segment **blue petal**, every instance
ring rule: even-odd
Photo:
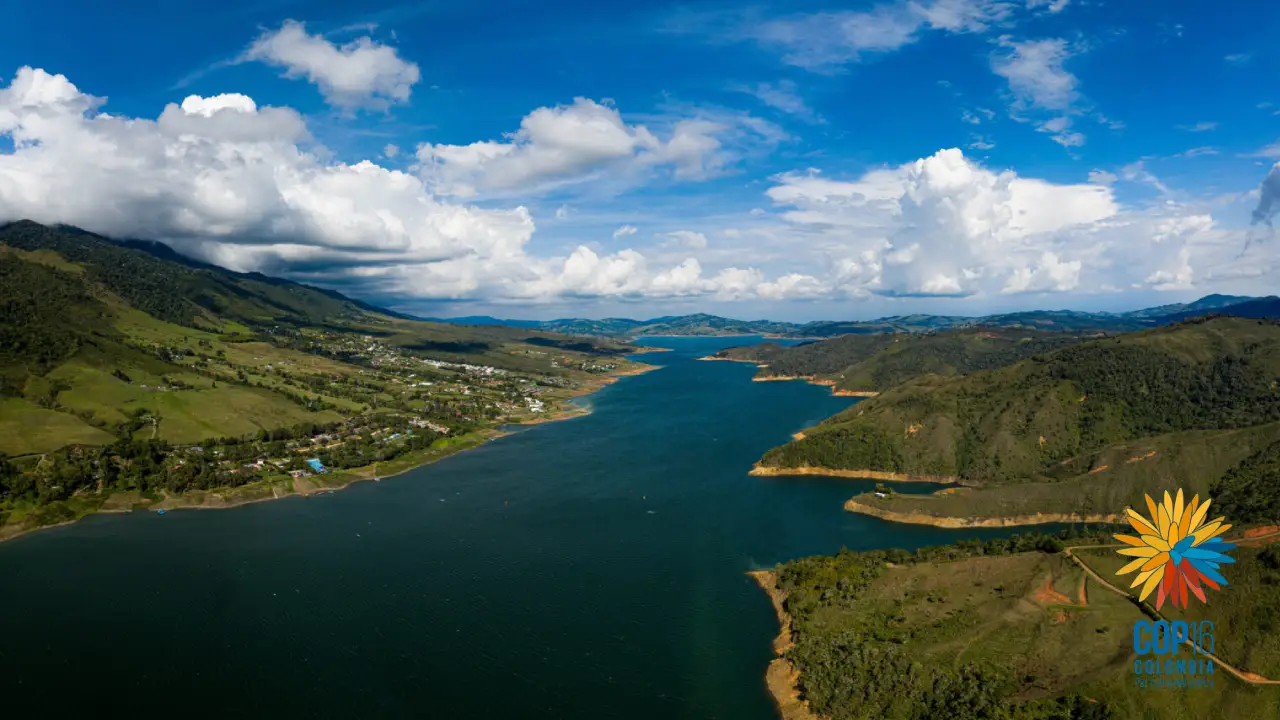
[[[1192,564],[1202,575],[1220,585],[1226,585],[1227,583],[1226,579],[1214,569],[1201,565],[1201,563],[1197,561],[1193,561]]]
[[[1183,553],[1183,556],[1189,559],[1210,561],[1218,563],[1227,563],[1234,562],[1234,559],[1229,556],[1223,554],[1212,550],[1207,550],[1200,548],[1194,548]]]

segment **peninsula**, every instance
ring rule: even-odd
[[[1032,335],[1020,341],[1012,331],[952,330],[925,337],[846,338],[790,348],[765,345],[721,351],[715,359],[750,361],[752,355],[769,361],[758,371],[766,377],[791,363],[821,364],[827,378],[880,377],[895,384],[871,384],[880,394],[798,433],[793,441],[767,452],[750,473],[754,475],[823,475],[893,482],[933,482],[950,485],[932,494],[864,493],[845,503],[846,510],[890,521],[950,528],[1004,527],[1055,522],[1106,522],[1145,493],[1180,487],[1217,496],[1227,486],[1270,481],[1270,457],[1280,454],[1280,397],[1275,384],[1280,374],[1280,325],[1273,320],[1210,316],[1114,337]],[[854,356],[862,358],[842,371],[832,370]],[[911,371],[937,367],[945,359],[945,372]]]

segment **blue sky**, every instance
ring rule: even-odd
[[[272,2],[19,3],[0,32],[0,218],[72,223],[111,235],[153,237],[225,267],[291,276],[416,313],[523,317],[649,315],[696,311],[778,319],[861,318],[908,312],[978,313],[1030,307],[1124,309],[1218,293],[1263,294],[1273,287],[1280,254],[1266,222],[1269,200],[1280,195],[1280,58],[1270,41],[1280,15],[1274,3],[921,0],[909,3],[559,3],[509,1],[388,4]]]

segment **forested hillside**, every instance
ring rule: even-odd
[[[1081,344],[1020,362],[1011,367],[950,379],[925,377],[897,387],[832,418],[807,433],[805,439],[768,452],[762,463],[780,466],[810,465],[948,475],[988,482],[1023,480],[1043,475],[1055,463],[1114,443],[1175,431],[1238,428],[1280,420],[1280,325],[1271,321],[1217,318]]]
[[[881,391],[926,374],[948,376],[1004,367],[1026,358],[1082,342],[1095,336],[1019,329],[977,327],[921,333],[905,333],[870,335],[848,335],[822,341],[787,347],[772,343],[721,350],[714,357],[765,364],[756,377],[804,377],[833,382],[837,390]]]
[[[799,559],[779,566],[771,576],[790,616],[793,646],[784,655],[798,673],[793,682],[816,714],[835,720],[880,720],[887,717],[920,720],[1128,720],[1132,718],[1271,718],[1280,713],[1280,696],[1267,687],[1251,686],[1216,663],[1212,686],[1150,688],[1134,682],[1133,625],[1151,610],[1103,588],[1063,551],[1064,545],[1105,578],[1126,562],[1110,548],[1086,549],[1111,539],[1105,531],[1079,538],[1066,531],[1052,535],[1032,534],[909,551],[886,550]],[[1280,673],[1280,646],[1272,631],[1280,604],[1280,555],[1274,546],[1237,548],[1229,591],[1213,596],[1211,608],[1195,605],[1185,611],[1167,603],[1162,612],[1169,620],[1213,620],[1218,661],[1273,679]]]

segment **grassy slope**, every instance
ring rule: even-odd
[[[70,443],[109,443],[108,430],[139,410],[161,417],[158,426],[144,427],[135,436],[154,436],[177,443],[193,443],[209,437],[237,435],[304,422],[330,422],[340,417],[335,411],[311,412],[274,391],[286,389],[280,379],[265,371],[267,365],[285,366],[294,375],[355,376],[361,369],[345,362],[253,341],[253,326],[283,325],[304,329],[314,327],[361,335],[432,358],[569,377],[574,374],[551,367],[551,355],[585,358],[626,352],[625,345],[510,327],[466,327],[398,318],[332,293],[258,275],[244,275],[121,246],[91,234],[22,222],[0,227],[0,306],[7,308],[0,330],[0,379],[4,384],[0,409],[0,452],[13,455],[49,451]],[[222,354],[226,362],[215,368],[229,374],[246,368],[248,381],[268,386],[261,388],[215,382],[194,372],[191,359],[164,360],[136,346]],[[361,403],[294,387],[288,391],[356,412],[366,409]],[[165,376],[195,388],[178,392],[156,391]],[[131,383],[112,375],[123,371]],[[36,407],[37,400],[58,411]]]
[[[1127,506],[1142,507],[1142,495],[1180,489],[1208,495],[1215,481],[1244,461],[1280,441],[1280,422],[1255,427],[1220,431],[1192,431],[1173,433],[1122,443],[1070,459],[1070,465],[1060,465],[1047,473],[1048,480],[990,485],[978,488],[958,488],[931,495],[894,494],[883,498],[869,492],[852,498],[855,503],[900,514],[938,518],[991,518],[1024,517],[1040,513],[1081,513],[1089,515],[1112,515]]]
[[[1134,621],[1144,617],[1135,605],[1088,580],[1081,606],[1082,571],[1061,554],[1025,553],[1016,555],[927,562],[891,568],[880,566],[865,589],[855,590],[866,576],[866,569],[816,557],[782,567],[793,592],[786,605],[794,617],[796,648],[791,655],[801,671],[800,682],[838,720],[879,717],[926,718],[935,675],[960,675],[966,667],[983,669],[987,687],[1002,686],[1010,718],[1053,717],[1034,704],[1076,694],[1099,710],[1110,706],[1113,718],[1275,717],[1280,710],[1280,690],[1249,687],[1218,670],[1213,689],[1151,691],[1138,689],[1133,682],[1131,633]],[[1211,617],[1217,624],[1218,649],[1226,661],[1271,678],[1280,676],[1280,646],[1272,632],[1276,617],[1270,608],[1280,608],[1280,574],[1257,561],[1258,549],[1241,549],[1230,588],[1214,597],[1214,606],[1164,614],[1173,617]],[[854,648],[862,652],[897,652],[905,656],[905,664],[917,663],[914,676],[870,679],[881,686],[831,684],[833,678],[856,677]],[[1090,554],[1087,562],[1105,576],[1115,571],[1103,559],[1117,556],[1106,550]],[[990,717],[962,712],[948,717]]]
[[[881,391],[923,375],[951,376],[1007,366],[1025,358],[1082,342],[1086,337],[1076,334],[1017,329],[975,327],[920,334],[851,335],[797,346],[785,347],[770,343],[756,346],[732,348],[716,353],[718,357],[759,362],[768,365],[759,371],[758,377],[781,376],[801,376],[833,381],[837,389],[861,391]]]
[[[1169,458],[1184,458],[1167,466],[1182,478],[1226,471],[1223,463],[1240,461],[1207,436],[1163,436],[1191,430],[1236,429],[1280,420],[1280,394],[1274,381],[1280,376],[1280,325],[1262,321],[1222,318],[1082,344],[1022,362],[1011,367],[949,379],[926,376],[907,382],[805,431],[805,438],[767,452],[761,464],[779,467],[813,466],[955,476],[990,486],[1029,483],[1068,483],[1054,492],[1070,506],[1040,509],[1076,510],[1070,485],[1093,484],[1092,477],[1142,486]],[[1259,443],[1275,437],[1273,430],[1259,430],[1250,443]],[[1153,459],[1131,464],[1122,461],[1155,450]],[[1111,466],[1095,476],[1083,475],[1103,465]],[[1007,495],[1034,493],[1027,485]]]
[[[70,444],[103,444],[114,440],[111,435],[89,425],[72,415],[41,408],[26,400],[18,398],[2,398],[0,402],[0,452],[14,456],[51,451]]]

